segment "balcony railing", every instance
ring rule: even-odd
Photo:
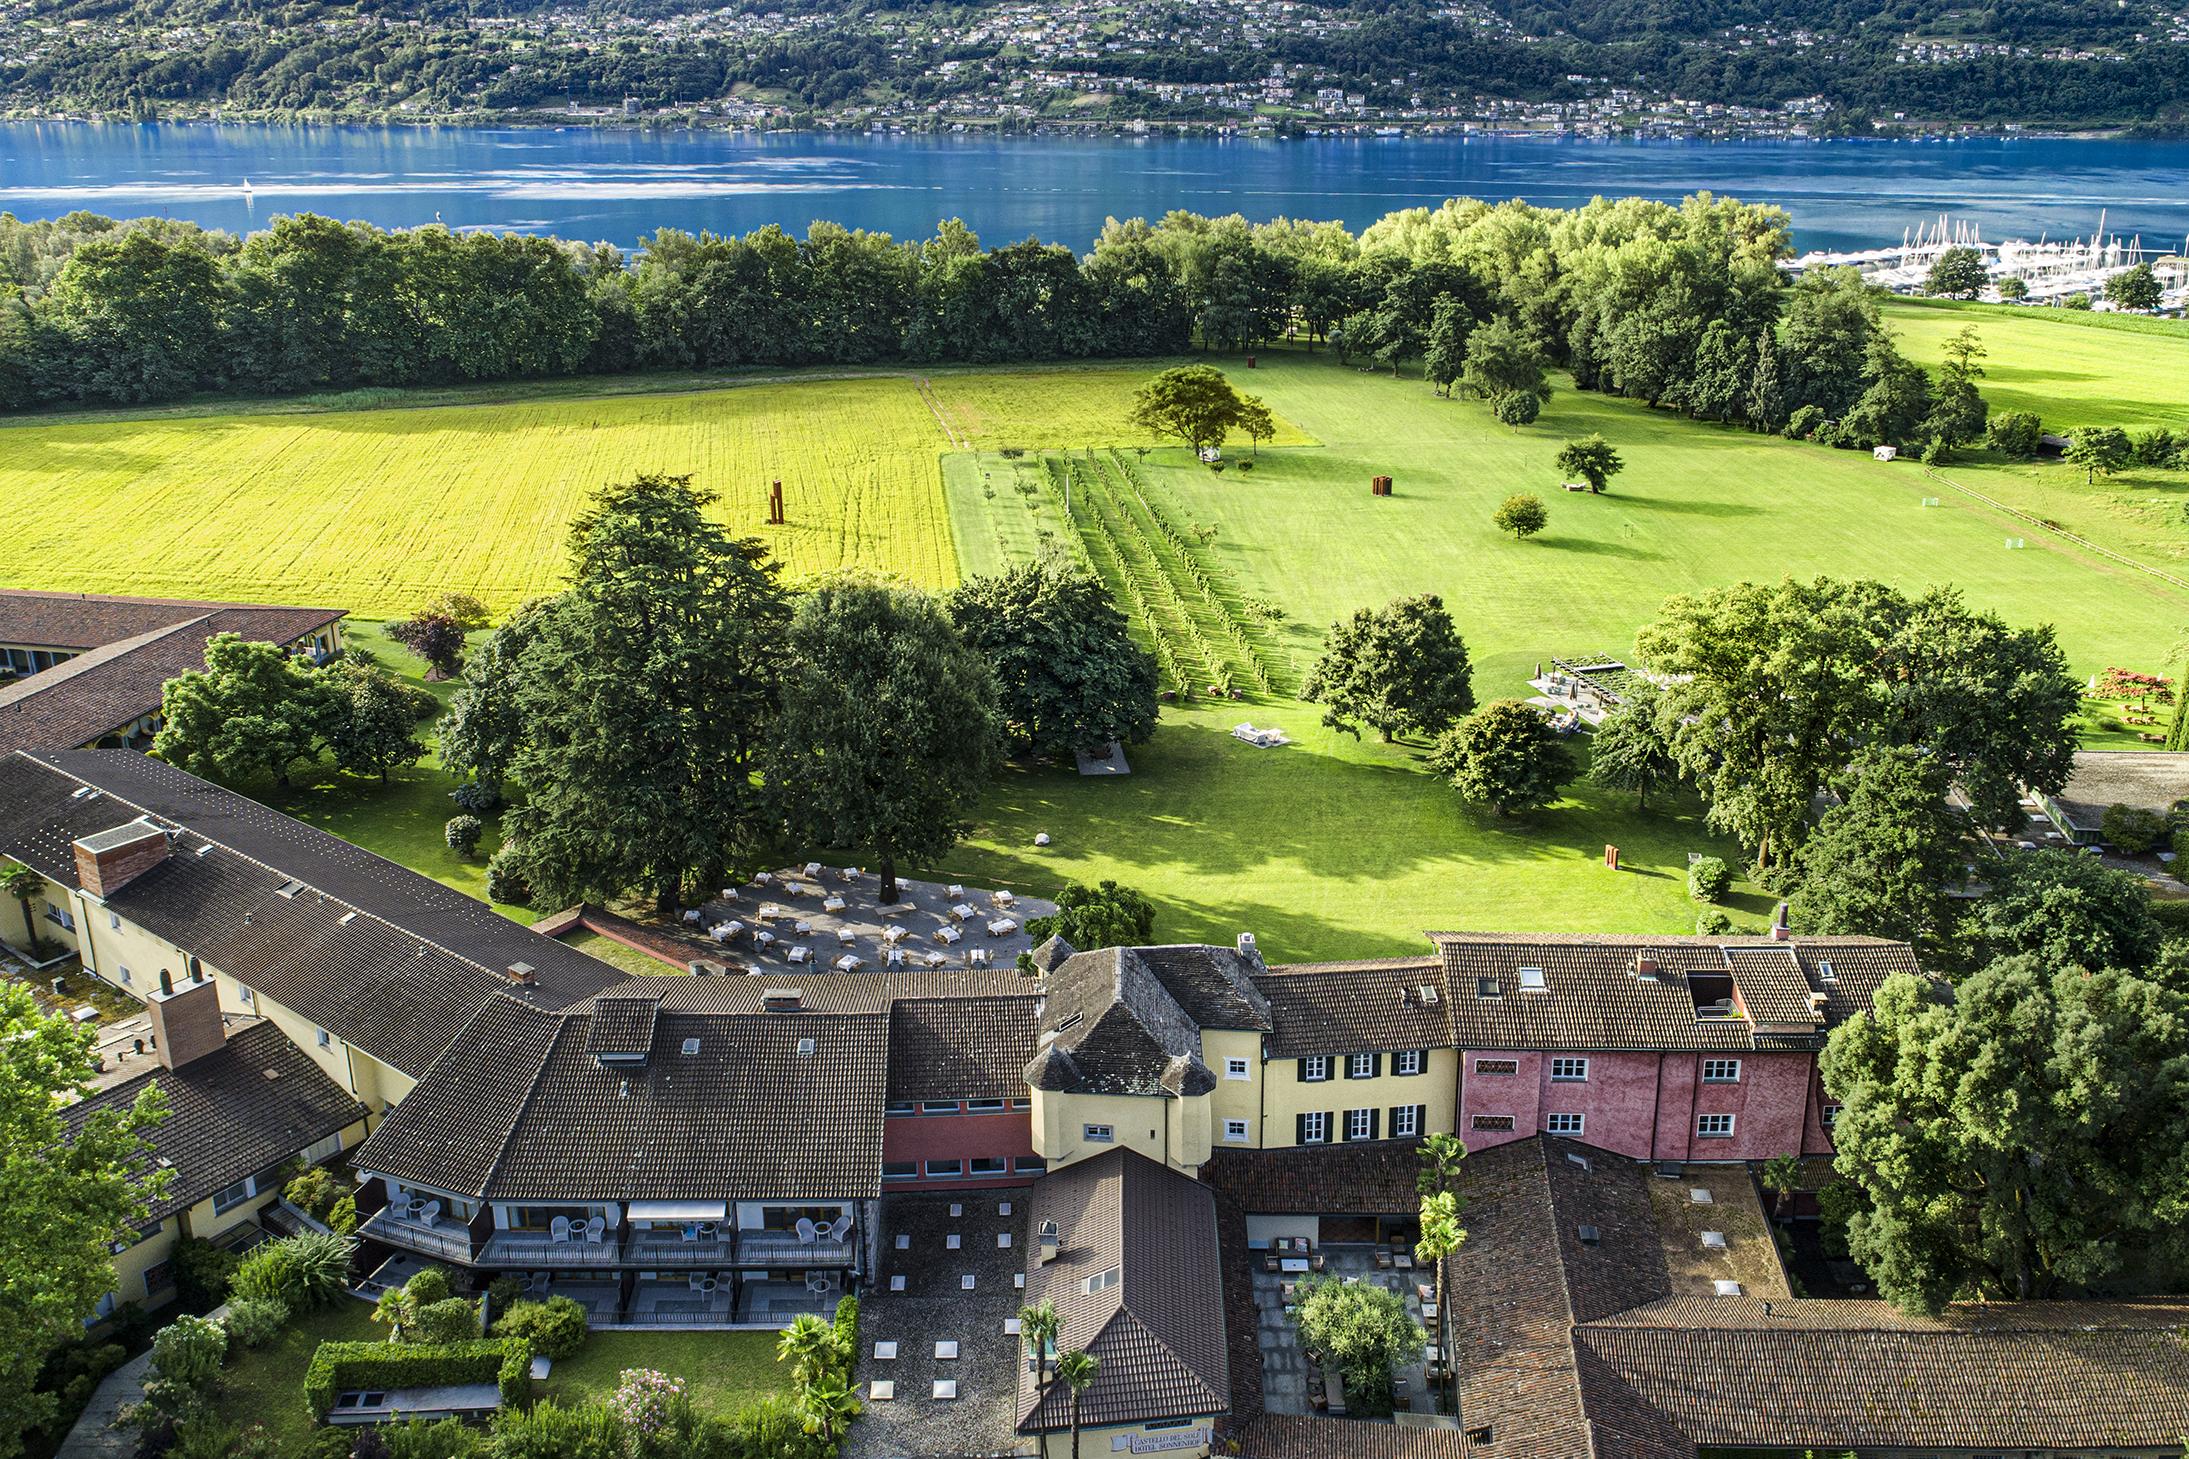
[[[479,1257],[481,1263],[487,1265],[561,1269],[591,1267],[613,1267],[623,1263],[620,1233],[607,1233],[596,1243],[575,1236],[558,1241],[545,1234],[497,1232],[488,1239]]]
[[[468,1263],[474,1259],[469,1227],[461,1221],[446,1219],[430,1227],[389,1207],[375,1213],[362,1224],[359,1232],[366,1237],[421,1254]]]
[[[801,1241],[795,1232],[758,1231],[739,1233],[737,1263],[742,1266],[827,1267],[852,1265],[855,1247],[848,1232],[844,1241],[820,1239],[811,1242]]]
[[[662,1268],[721,1268],[735,1265],[738,1259],[735,1239],[727,1235],[686,1240],[676,1231],[634,1231],[625,1242],[623,1260],[630,1266]]]

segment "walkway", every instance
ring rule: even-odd
[[[151,1358],[149,1349],[110,1373],[95,1389],[92,1398],[56,1452],[56,1459],[129,1459],[137,1447],[135,1430],[112,1427],[124,1409],[142,1401]]]

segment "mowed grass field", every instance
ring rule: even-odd
[[[1910,357],[1935,364],[1943,341],[1964,326],[1974,325],[1988,352],[1981,389],[1994,410],[2029,410],[2039,415],[2049,430],[2070,435],[2079,426],[2116,426],[2132,432],[2158,426],[2189,435],[2189,322],[2042,309],[1895,300],[1886,311]],[[2131,557],[2189,578],[2189,471],[2134,467],[2093,484],[2058,463],[2017,464],[1979,456],[1947,467],[1947,477]]]
[[[745,385],[702,392],[305,413],[154,414],[147,416],[0,424],[0,491],[22,511],[0,560],[0,585],[339,605],[367,616],[397,616],[444,588],[471,591],[498,611],[556,587],[562,573],[565,530],[595,487],[643,471],[688,473],[720,496],[721,519],[766,539],[794,577],[859,565],[935,588],[955,583],[959,569],[935,461],[950,441],[912,377],[870,376]],[[1061,445],[1118,438],[1129,394],[1147,372],[1111,368],[933,377],[935,395],[960,430],[985,442]],[[769,482],[784,481],[788,525],[765,526]]]

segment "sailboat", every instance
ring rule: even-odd
[[[251,199],[253,192],[253,187],[247,176],[242,183],[242,191],[247,200]]]

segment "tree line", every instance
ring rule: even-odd
[[[1577,385],[1760,430],[1817,434],[1828,421],[1840,443],[1977,440],[1985,422],[1972,368],[1933,376],[1899,355],[1870,290],[1849,270],[1822,270],[1788,284],[1789,223],[1782,209],[1697,195],[1678,203],[1598,199],[1572,211],[1464,200],[1390,214],[1357,236],[1338,223],[1169,214],[1156,222],[1111,220],[1086,256],[1032,239],[991,248],[955,220],[918,243],[817,221],[802,240],[773,225],[739,237],[658,230],[634,259],[607,245],[428,228],[392,231],[303,214],[241,239],[163,220],[116,221],[82,213],[35,223],[0,215],[0,407],[52,402],[145,403],[209,391],[278,393],[670,369],[948,362],[985,363],[1251,350],[1290,340],[1395,372],[1414,364],[1441,391],[1464,385],[1513,425],[1533,419],[1549,390],[1546,369],[1565,368]]]

